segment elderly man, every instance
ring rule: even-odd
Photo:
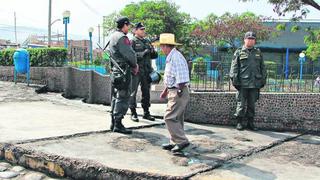
[[[186,60],[183,56],[174,46],[181,44],[176,43],[174,34],[165,33],[160,35],[159,45],[161,49],[166,56],[166,62],[164,78],[165,89],[162,92],[160,96],[161,99],[168,97],[168,102],[166,112],[164,116],[165,123],[168,130],[170,134],[170,143],[161,145],[164,150],[170,150],[174,153],[180,152],[190,144],[185,134],[184,129],[184,114],[185,110],[190,98],[189,93],[188,84],[190,80],[189,75],[188,65]]]
[[[258,99],[261,87],[262,89],[266,83],[266,70],[262,56],[261,51],[254,47],[256,40],[256,34],[250,31],[245,33],[244,42],[244,46],[236,50],[234,57],[232,61],[230,72],[230,77],[232,81],[233,86],[238,90],[236,99],[237,101],[237,105],[235,115],[237,119],[237,123],[236,130],[243,130],[242,122],[245,117],[247,120],[247,128],[254,131],[258,130],[253,124],[255,112],[255,103]]]

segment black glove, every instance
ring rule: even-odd
[[[143,57],[144,56],[149,53],[150,53],[150,49],[146,49],[143,53]]]
[[[241,87],[242,86],[238,85],[233,86],[239,91],[241,88]]]

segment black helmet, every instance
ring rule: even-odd
[[[154,71],[149,74],[150,78],[152,84],[158,84],[160,82],[161,78],[161,74],[159,72],[155,71]]]
[[[132,23],[130,22],[128,17],[120,17],[116,20],[117,26],[118,28],[122,28],[125,24],[129,25]]]

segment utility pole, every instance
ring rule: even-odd
[[[51,45],[51,14],[52,4],[52,0],[49,0],[49,7],[48,22],[48,47],[52,46]]]
[[[57,37],[58,45],[60,45],[60,36],[58,28],[57,30]]]
[[[17,45],[17,34],[16,21],[16,12],[14,12],[14,24],[15,38],[15,42]]]
[[[100,38],[100,24],[98,24],[98,42],[100,46],[100,41],[101,43]]]
[[[103,46],[102,47],[106,46],[105,45],[105,34],[103,32]]]

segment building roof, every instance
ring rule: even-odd
[[[292,51],[299,51],[303,50],[307,48],[306,44],[304,42],[304,36],[309,34],[306,31],[307,28],[316,29],[320,29],[320,22],[265,22],[266,25],[269,26],[275,27],[280,23],[285,25],[285,30],[280,32],[279,36],[275,37],[271,37],[270,39],[266,41],[261,42],[256,46],[262,49],[277,50],[284,51],[288,48]],[[293,26],[298,26],[299,30],[295,32],[292,32],[291,30]]]

